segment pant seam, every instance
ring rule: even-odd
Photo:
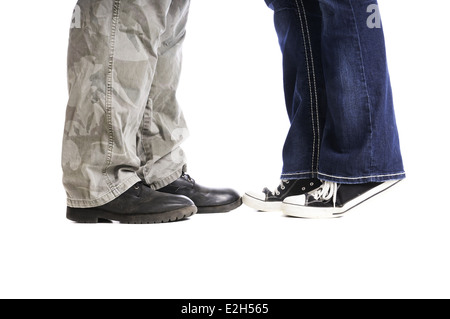
[[[317,138],[315,146],[316,148],[316,166],[311,169],[316,172],[317,172],[319,168],[320,150],[320,140],[321,140],[319,116],[319,104],[317,88],[316,71],[315,62],[312,47],[311,41],[310,30],[306,13],[303,0],[300,0],[305,20],[305,24],[308,37],[308,41],[310,49],[311,62],[312,66],[312,72],[314,89],[315,103],[315,114],[316,115],[312,114],[314,122],[314,115],[316,122],[315,128],[316,127]],[[314,109],[313,112],[314,114]]]
[[[151,113],[151,109],[149,108],[150,98],[150,92],[148,97],[146,106],[145,107],[142,121],[141,136],[142,136],[141,145],[144,152],[145,160],[145,164],[143,164],[143,171],[144,179],[146,178],[148,169],[147,166],[148,161],[150,157],[148,154],[150,154],[147,149],[146,145],[146,139],[147,139],[144,133],[147,129],[147,124],[150,125],[151,117],[152,116],[148,117],[147,115],[147,111]],[[146,122],[147,118],[149,118],[149,123]]]
[[[296,0],[297,12],[300,20],[301,30],[302,31],[308,77],[308,84],[310,93],[311,113],[313,137],[313,148],[311,168],[313,172],[313,175],[317,173],[319,160],[320,148],[320,134],[318,114],[318,99],[316,79],[314,59],[313,53],[308,22],[303,0],[300,0],[301,8],[299,4],[297,0]]]
[[[116,42],[117,27],[119,18],[120,6],[121,0],[115,0],[113,6],[113,14],[111,30],[110,49],[109,53],[108,72],[106,82],[106,101],[105,105],[106,111],[106,122],[108,130],[108,146],[106,159],[105,164],[103,171],[103,175],[109,188],[113,191],[116,189],[108,175],[108,170],[111,166],[114,146],[114,134],[112,121],[113,79],[114,62]]]

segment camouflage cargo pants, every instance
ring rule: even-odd
[[[78,208],[97,207],[112,201],[138,182],[144,180],[156,190],[178,179],[185,167],[186,161],[180,145],[188,134],[185,121],[176,99],[176,95],[181,65],[181,50],[189,8],[189,0],[79,0],[74,12],[70,34],[68,61],[69,100],[67,108],[62,155],[63,181],[68,197],[68,206]]]

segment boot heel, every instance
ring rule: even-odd
[[[95,211],[88,209],[83,209],[67,207],[67,213],[66,217],[70,220],[79,223],[98,223],[98,215],[97,217]]]

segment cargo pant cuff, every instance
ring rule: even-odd
[[[179,169],[172,174],[149,185],[153,190],[157,190],[162,188],[172,183],[182,176],[181,175],[187,171],[187,166],[185,165]]]
[[[90,200],[80,199],[75,199],[67,198],[67,206],[73,208],[88,208],[99,207],[109,203],[115,199],[120,196],[137,183],[142,180],[136,175],[134,175],[121,183],[105,194],[98,198]]]

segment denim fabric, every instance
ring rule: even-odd
[[[266,0],[266,4],[274,11],[275,26],[283,56],[283,64],[285,99],[287,110],[291,125],[283,151],[283,166],[282,179],[294,179],[316,177],[325,180],[343,183],[355,183],[378,182],[405,177],[393,104],[392,94],[386,56],[384,37],[377,1],[373,0]]]

